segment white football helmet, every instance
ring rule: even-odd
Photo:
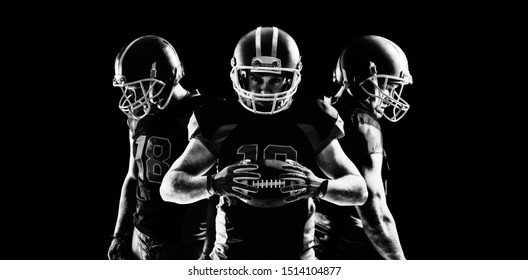
[[[284,31],[276,27],[259,27],[249,32],[240,39],[235,49],[231,63],[232,69],[230,74],[234,89],[239,97],[239,101],[243,107],[252,112],[258,114],[274,114],[287,109],[291,105],[293,96],[296,91],[301,78],[301,73],[302,66],[300,53],[296,43],[292,37]],[[278,74],[284,76],[287,81],[282,92],[274,93],[256,93],[252,92],[247,89],[247,79],[250,73],[265,73]],[[266,104],[264,107],[258,104]]]
[[[333,76],[334,81],[340,85],[365,106],[367,99],[372,98],[380,99],[372,109],[391,122],[396,122],[402,118],[411,106],[401,97],[404,85],[412,84],[413,81],[409,71],[407,58],[401,48],[391,41],[383,37],[372,35],[360,37],[348,44],[339,57]],[[332,96],[326,97],[333,97],[340,94],[340,91]]]
[[[147,115],[154,108],[162,110],[166,108],[172,96],[173,87],[178,84],[180,80],[184,75],[183,66],[175,50],[171,44],[163,38],[152,35],[146,35],[136,39],[126,46],[121,49],[116,58],[114,66],[115,74],[113,81],[113,86],[120,88],[123,94],[119,102],[119,109],[129,117],[136,119],[140,119]]]

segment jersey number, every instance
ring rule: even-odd
[[[289,146],[275,145],[271,144],[262,150],[263,159],[274,159],[284,161],[287,159],[297,161],[297,152],[293,147]],[[248,144],[242,146],[237,150],[237,154],[243,155],[244,159],[249,159],[253,161],[258,160],[258,152],[259,152],[257,144]]]
[[[162,180],[165,173],[169,170],[170,166],[166,161],[170,158],[171,152],[171,144],[169,140],[170,139],[153,136],[146,141],[146,136],[142,135],[135,141],[138,145],[135,157],[139,170],[139,175],[140,179],[156,183],[161,183]],[[143,163],[143,154],[148,158]]]

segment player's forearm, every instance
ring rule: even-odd
[[[133,211],[129,210],[134,208],[129,205],[125,206],[122,204],[120,204],[120,208],[117,219],[115,227],[113,234],[114,237],[126,238],[130,233],[132,229],[133,225],[132,218],[133,220]]]
[[[126,178],[122,188],[120,198],[117,219],[113,235],[123,238],[129,234],[133,226],[133,222],[132,222],[134,210],[136,205],[135,188],[137,181],[130,178]]]
[[[333,180],[329,180],[326,194],[323,197],[323,199],[338,205],[344,206],[348,206],[361,205],[366,201],[368,194],[366,188],[366,184],[364,179],[360,176],[351,175],[347,175]]]
[[[365,232],[367,236],[370,240],[376,249],[385,259],[398,260],[404,260],[405,258],[398,236],[396,228],[394,223],[384,224],[379,230],[373,230],[370,228],[365,228]]]
[[[167,172],[163,179],[160,189],[160,194],[163,200],[180,204],[189,204],[212,196],[207,191],[206,185],[207,181],[207,176],[192,176],[182,171],[172,170]]]
[[[405,259],[402,247],[399,238],[394,219],[387,206],[382,204],[381,200],[377,201],[369,198],[369,200],[363,206],[359,207],[359,211],[363,224],[365,233],[378,252],[386,259]]]
[[[219,201],[219,196],[215,195],[209,198],[208,202],[208,206],[206,218],[206,236],[203,249],[203,253],[207,254],[211,253],[214,247],[215,238],[216,236],[216,232],[215,223],[217,210],[216,207]]]

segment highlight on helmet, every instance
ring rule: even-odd
[[[349,43],[342,52],[339,58],[333,76],[334,81],[347,90],[350,94],[364,105],[372,98],[377,99],[372,101],[374,113],[381,115],[391,122],[397,122],[404,116],[411,106],[402,98],[402,92],[405,85],[412,84],[413,80],[409,71],[408,62],[405,54],[401,48],[393,42],[385,38],[374,35],[366,35],[358,38]]]
[[[180,80],[184,75],[183,66],[173,46],[166,40],[158,36],[152,35],[146,35],[136,39],[121,49],[116,58],[114,66],[115,74],[113,81],[113,86],[121,88],[122,96],[119,102],[119,109],[129,117],[136,119],[140,119],[150,113],[153,108],[161,110],[167,107],[171,99],[173,87],[178,84]]]
[[[301,79],[301,73],[302,66],[300,53],[297,45],[293,38],[286,32],[276,27],[258,27],[243,36],[239,41],[235,49],[231,64],[232,68],[230,74],[233,86],[238,96],[238,100],[244,108],[254,113],[268,115],[277,113],[288,109],[292,102],[293,98]],[[287,79],[280,92],[255,92],[250,90],[248,86],[248,80],[250,76],[255,74],[270,75],[276,75]]]

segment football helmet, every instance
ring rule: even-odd
[[[238,100],[244,108],[254,113],[268,115],[277,113],[287,109],[291,104],[301,78],[301,73],[302,66],[300,53],[297,45],[293,38],[286,32],[276,27],[259,27],[249,32],[240,39],[235,49],[231,64],[232,68],[230,74],[234,90],[238,95]],[[248,91],[248,79],[250,73],[265,73],[276,74],[286,77],[286,82],[281,92],[273,93],[260,93]]]
[[[116,58],[114,66],[115,74],[113,81],[113,86],[121,88],[122,96],[119,102],[119,106],[120,110],[130,117],[136,119],[141,119],[149,113],[153,107],[162,110],[166,107],[171,99],[173,87],[178,84],[180,80],[184,75],[184,69],[177,53],[171,44],[166,40],[160,37],[153,35],[145,35],[134,40],[129,44],[121,49]]]
[[[396,122],[402,118],[409,109],[410,106],[401,96],[404,85],[412,84],[413,80],[409,71],[408,62],[405,54],[400,47],[393,42],[385,38],[374,35],[366,35],[358,38],[348,44],[342,52],[339,58],[335,69],[333,73],[333,81],[341,85],[342,89],[332,96],[341,95],[343,88],[363,105],[366,106],[367,99],[372,98],[380,99],[372,103],[375,111],[381,116],[392,122]]]

